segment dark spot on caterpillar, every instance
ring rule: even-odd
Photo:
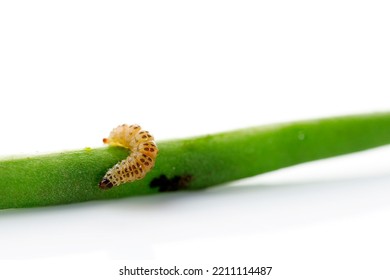
[[[106,178],[104,178],[100,181],[99,186],[102,189],[108,189],[113,187],[113,185],[111,181]]]
[[[174,176],[173,178],[169,179],[164,175],[160,175],[162,176],[153,179],[150,183],[150,187],[153,188],[158,188],[159,193],[160,192],[168,192],[173,191],[182,190],[187,188],[189,183],[192,181],[193,177],[194,176],[190,175]]]

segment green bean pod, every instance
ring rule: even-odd
[[[143,179],[106,190],[100,189],[98,185],[107,170],[119,161],[127,157],[129,152],[125,149],[117,147],[107,147],[20,158],[0,160],[0,209],[55,205],[93,200],[117,198],[181,190],[196,190],[306,162],[364,150],[388,144],[390,143],[390,112],[338,117],[261,126],[185,139],[158,142],[159,152],[155,166]]]

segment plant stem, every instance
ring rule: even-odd
[[[105,172],[117,162],[128,156],[128,151],[118,147],[109,147],[83,150],[15,159],[7,159],[0,161],[0,209],[52,205],[102,199],[116,198],[185,189],[190,190],[200,189],[230,181],[255,175],[306,162],[364,150],[390,143],[390,112],[348,116],[306,121],[295,122],[250,128],[187,139],[158,142],[159,152],[154,169],[141,180],[115,187],[109,190],[100,190],[98,185]]]

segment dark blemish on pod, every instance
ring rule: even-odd
[[[193,177],[192,175],[188,175],[174,176],[173,178],[169,179],[164,175],[160,175],[162,176],[153,179],[150,183],[150,187],[153,188],[158,188],[159,193],[160,192],[166,192],[182,190],[186,189],[191,181],[192,181]]]

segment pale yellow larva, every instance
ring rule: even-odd
[[[115,146],[121,146],[129,149],[131,153],[127,158],[118,163],[108,170],[99,184],[99,188],[106,189],[125,183],[141,179],[153,168],[158,151],[158,149],[154,140],[154,137],[150,135],[148,131],[142,130],[139,125],[129,125],[123,124],[112,130],[108,138],[103,139],[103,143]]]

